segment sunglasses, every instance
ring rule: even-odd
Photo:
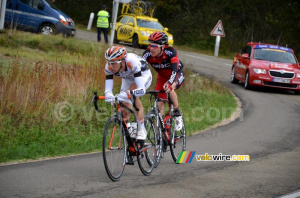
[[[113,62],[106,62],[110,65],[115,64],[118,64],[122,62],[123,61],[115,61]]]
[[[150,47],[155,48],[162,47],[162,45],[149,44],[149,48],[152,48]]]

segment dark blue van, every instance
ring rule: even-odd
[[[7,0],[6,8],[5,21],[5,26],[8,27],[16,28],[20,30],[33,32],[37,33],[48,34],[54,34],[61,33],[66,36],[74,36],[76,31],[75,29],[75,25],[72,19],[65,14],[57,8],[51,0]]]

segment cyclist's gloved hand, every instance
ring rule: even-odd
[[[173,87],[172,86],[169,82],[166,82],[164,85],[164,89],[167,93],[171,91],[172,91]]]
[[[106,92],[105,93],[105,102],[110,103],[114,103],[115,99],[115,96],[111,93],[113,92],[108,91]]]
[[[128,96],[127,92],[122,92],[117,96],[118,100],[119,101],[123,101],[123,102],[128,100]]]

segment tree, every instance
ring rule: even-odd
[[[218,20],[222,20],[223,25],[227,36],[221,40],[220,53],[227,53],[231,51],[237,51],[246,43],[250,41],[263,42],[282,45],[287,45],[292,48],[300,58],[300,2],[296,0],[245,0],[243,1],[237,0],[152,0],[157,6],[155,16],[174,35],[175,44],[183,44],[206,50],[214,50],[214,37],[209,35]],[[87,0],[83,1],[75,0],[56,0],[55,4],[75,20],[75,22],[87,25],[90,13],[92,12],[97,13],[103,4],[107,4],[107,10],[112,13],[112,0]]]

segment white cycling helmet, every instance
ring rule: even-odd
[[[113,46],[109,48],[108,48],[106,52],[105,53],[105,57],[108,62],[115,61],[120,61],[124,59],[127,55],[127,51],[125,47],[117,46]]]

